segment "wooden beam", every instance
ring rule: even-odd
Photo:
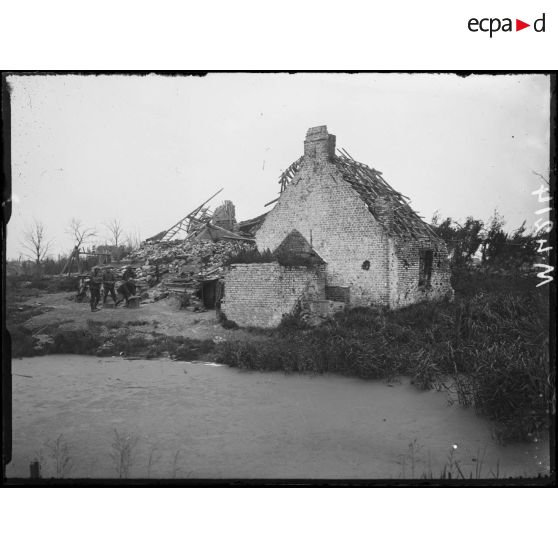
[[[207,223],[207,227],[211,229],[216,229],[225,232],[228,237],[233,239],[240,240],[245,240],[245,238],[235,233],[217,225],[211,223]]]
[[[180,225],[184,223],[186,220],[191,219],[200,211],[203,209],[206,204],[214,198],[221,192],[225,189],[223,187],[214,194],[203,203],[191,212],[168,229],[162,239],[168,240],[174,236],[179,230],[185,230],[180,228]],[[172,233],[170,237],[167,237],[168,233]],[[178,230],[173,232],[173,231],[178,226]]]

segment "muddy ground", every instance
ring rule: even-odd
[[[10,325],[19,324],[29,329],[36,335],[46,334],[51,335],[57,330],[66,331],[88,329],[93,324],[99,325],[103,324],[108,325],[115,334],[122,330],[130,334],[140,334],[147,335],[154,332],[169,336],[181,336],[199,340],[220,338],[227,339],[240,339],[253,337],[254,333],[237,329],[226,329],[219,323],[215,310],[197,312],[181,309],[178,298],[170,297],[154,302],[143,302],[138,309],[126,308],[120,305],[116,308],[103,308],[99,311],[92,313],[88,302],[80,303],[75,302],[74,293],[66,292],[49,293],[42,291],[32,291],[19,290],[7,294],[8,313],[7,324],[10,330]]]

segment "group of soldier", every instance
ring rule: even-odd
[[[134,281],[136,276],[131,266],[127,266],[122,276],[122,282],[117,289],[118,293],[122,295],[122,299],[117,299],[115,291],[116,277],[112,268],[105,268],[102,273],[99,267],[95,266],[89,277],[90,303],[92,312],[100,310],[98,306],[101,296],[101,285],[104,291],[103,304],[106,302],[109,293],[113,300],[115,308],[123,299],[127,307],[130,297],[136,295],[136,287]]]

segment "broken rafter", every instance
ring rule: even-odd
[[[161,240],[168,241],[181,231],[188,233],[192,232],[192,222],[201,217],[202,219],[206,217],[209,211],[205,206],[210,201],[218,195],[223,189],[223,187],[203,203],[167,230]],[[201,211],[201,216],[199,215]]]
[[[353,159],[353,157],[343,148],[341,148],[337,150],[340,153],[344,156],[348,158],[356,163],[358,162]]]
[[[205,218],[202,217],[202,218],[195,217],[191,216],[193,217],[189,217],[189,221],[195,224],[204,225],[210,222],[211,217]]]
[[[345,180],[349,182],[367,206],[369,210],[384,226],[403,237],[422,238],[426,237],[437,238],[436,234],[408,204],[409,198],[392,188],[382,177],[380,172],[359,162],[355,161],[345,149],[338,149],[339,155],[335,157],[334,161],[340,169]],[[391,217],[387,217],[380,212],[381,203],[388,203],[388,213],[391,213]]]
[[[254,243],[256,242],[255,239],[245,237],[237,236],[231,236],[223,235],[219,238],[227,240],[241,241],[245,242]]]
[[[230,240],[254,242],[254,239],[248,238],[210,222],[205,222],[194,219],[196,221],[201,225],[187,236],[186,240],[199,235],[206,231],[214,242],[222,238]],[[213,231],[218,231],[221,233],[226,233],[218,236],[214,236]]]
[[[302,156],[288,167],[280,176],[279,181],[280,187],[281,185],[280,194],[283,193],[293,178],[296,173],[300,168],[303,157]]]
[[[245,238],[229,230],[219,226],[212,223],[207,223],[206,225],[209,229],[213,229],[221,231],[226,233],[226,235],[229,239],[240,240],[246,240]]]

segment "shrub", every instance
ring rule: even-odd
[[[30,357],[36,354],[34,347],[36,342],[32,336],[31,330],[20,325],[9,328],[9,335],[12,358]]]
[[[120,332],[112,340],[114,350],[117,355],[121,353],[128,356],[132,356],[145,355],[147,352],[150,346],[149,340],[142,336],[130,336],[128,333]]]
[[[98,335],[89,330],[73,330],[69,331],[58,332],[54,335],[53,342],[50,352],[54,353],[73,354],[82,354],[91,355],[95,353],[103,341]]]
[[[306,255],[294,253],[288,250],[283,249],[279,249],[273,252],[267,249],[260,253],[256,247],[246,249],[246,247],[233,254],[225,261],[225,265],[239,264],[268,263],[276,262],[285,267],[312,267],[321,262],[316,258]]]
[[[118,320],[109,320],[105,322],[99,322],[99,325],[103,325],[109,329],[120,329],[125,327],[125,325],[122,321]],[[129,321],[127,325],[132,325]]]
[[[69,275],[71,276],[53,277],[49,280],[48,291],[51,292],[57,292],[61,291],[70,292],[77,292],[79,287],[79,279],[77,276],[73,276]]]
[[[39,276],[35,274],[22,274],[18,275],[7,276],[7,289],[19,289],[24,288],[27,292],[31,289],[46,290],[49,285],[49,279],[43,276]]]
[[[214,345],[213,341],[209,340],[196,341],[196,340],[185,339],[176,349],[171,356],[173,359],[183,361],[189,361],[199,359],[200,357],[208,355],[213,349]]]
[[[220,324],[221,324],[223,328],[228,329],[238,329],[238,327],[237,323],[232,320],[230,320],[226,317],[225,313],[218,309],[217,312],[217,317]]]
[[[33,317],[40,315],[53,309],[52,307],[38,306],[40,307],[33,306],[23,305],[20,307],[14,307],[12,306],[7,309],[7,321],[10,325],[13,324],[21,324],[27,321]]]
[[[256,247],[251,247],[249,248],[243,248],[230,256],[224,262],[226,266],[234,264],[268,263],[277,261],[276,257],[272,253],[269,249],[267,249],[260,253]]]
[[[294,311],[290,313],[283,316],[280,323],[277,328],[277,332],[282,335],[286,335],[304,330],[309,329],[310,326],[306,323],[302,316],[300,305],[297,305]]]
[[[237,323],[232,320],[230,320],[226,318],[225,318],[220,322],[224,329],[238,329],[238,327]]]
[[[44,277],[36,277],[30,280],[30,287],[33,288],[41,290],[47,290],[49,287],[49,279],[48,279]]]

